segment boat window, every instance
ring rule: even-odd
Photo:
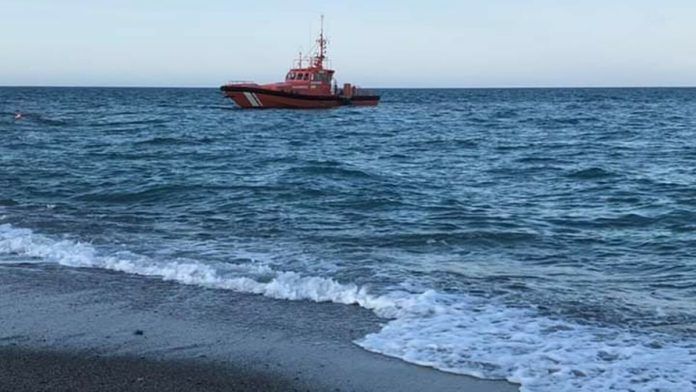
[[[309,80],[309,73],[305,73],[304,78],[304,80]]]

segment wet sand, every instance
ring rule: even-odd
[[[32,350],[13,348],[1,348],[0,353],[0,391],[28,392],[33,391],[102,391],[106,392],[127,391],[208,391],[212,392],[221,391],[239,392],[254,391],[305,391],[313,389],[295,380],[289,380],[280,376],[227,366],[199,363],[192,361],[159,361],[127,357],[99,357],[86,354]]]
[[[352,341],[379,329],[384,320],[359,307],[334,304],[279,300],[222,290],[212,290],[149,278],[95,269],[75,269],[49,265],[0,265],[0,390],[23,391],[65,390],[78,391],[164,390],[247,391],[407,391],[510,392],[518,390],[518,386],[502,381],[490,381],[446,373],[368,352],[356,346]]]

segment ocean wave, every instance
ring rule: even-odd
[[[195,145],[204,145],[209,143],[214,142],[215,138],[205,137],[175,137],[159,136],[155,136],[150,138],[133,142],[133,145],[138,146],[163,146],[182,145],[186,146]]]
[[[522,385],[521,391],[680,391],[693,390],[695,384],[696,358],[693,344],[671,341],[668,336],[656,334],[643,334],[603,327],[570,323],[555,319],[539,316],[534,310],[507,308],[491,303],[478,303],[470,299],[464,300],[457,298],[428,317],[403,317],[392,321],[379,332],[364,338],[357,343],[366,349],[421,365],[434,367],[444,371],[486,378],[503,378]],[[436,302],[448,302],[446,296],[430,299]]]
[[[9,198],[4,198],[6,199],[0,199],[0,206],[15,206],[19,204],[18,202],[14,200]]]
[[[478,148],[480,141],[474,138],[461,139],[457,138],[447,138],[442,137],[423,141],[415,141],[410,144],[411,146],[421,148],[425,146],[432,148],[457,149]]]
[[[169,120],[162,118],[140,118],[132,120],[125,119],[121,120],[114,119],[114,117],[128,117],[126,116],[109,116],[101,120],[93,122],[86,123],[85,126],[96,127],[111,127],[128,126],[135,125],[139,126],[146,125],[161,125],[165,124],[169,122]]]
[[[289,168],[286,172],[287,175],[296,176],[294,175],[325,177],[340,179],[368,179],[373,178],[376,176],[366,171],[358,169],[347,168],[330,165],[313,165],[308,165]]]
[[[172,137],[154,137],[147,139],[138,141],[133,143],[135,145],[186,145],[191,144],[192,141],[189,139],[178,138]]]
[[[21,118],[22,119],[18,120],[14,118],[17,112],[0,112],[0,116],[5,119],[7,119],[8,123],[22,124],[27,122],[40,125],[53,126],[59,127],[64,126],[72,125],[75,124],[68,119],[50,118],[37,113],[29,112],[21,112]]]
[[[262,263],[213,264],[192,260],[161,261],[124,251],[107,253],[89,244],[65,239],[60,240],[2,223],[0,227],[0,259],[4,254],[17,263],[17,256],[26,262],[55,263],[72,267],[102,268],[133,274],[153,276],[186,284],[258,294],[280,299],[355,304],[374,311],[378,315],[390,320],[381,331],[366,336],[355,343],[365,349],[414,363],[456,373],[485,378],[502,378],[522,384],[522,391],[687,391],[696,388],[696,343],[676,340],[669,336],[587,324],[583,325],[543,316],[531,308],[511,308],[487,299],[430,290],[415,292],[394,290],[381,295],[372,294],[368,288],[350,283],[342,283],[330,278],[303,275],[295,272],[277,271]]]
[[[129,191],[115,191],[107,189],[95,191],[74,196],[75,200],[118,204],[119,203],[123,204],[135,202],[151,202],[171,198],[172,194],[180,196],[188,191],[196,190],[201,188],[195,185],[173,184],[160,184],[144,188],[140,188]]]
[[[570,178],[591,180],[592,179],[600,179],[605,178],[612,177],[616,174],[602,168],[596,167],[590,167],[592,168],[583,169],[572,172],[567,175]]]

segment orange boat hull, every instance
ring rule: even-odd
[[[380,97],[375,95],[359,95],[348,98],[337,95],[314,95],[280,91],[254,87],[226,85],[221,87],[221,90],[241,108],[248,109],[278,108],[299,109],[312,109],[331,108],[348,105],[361,106],[375,106],[378,104]]]

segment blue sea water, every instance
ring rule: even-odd
[[[424,89],[384,90],[380,107],[306,111],[272,110],[242,111],[211,89],[0,88],[0,263],[58,263],[69,266],[103,268],[169,279],[189,284],[261,294],[285,300],[308,300],[358,304],[389,320],[381,331],[355,341],[366,349],[446,371],[521,382],[523,391],[696,391],[696,89]]]

